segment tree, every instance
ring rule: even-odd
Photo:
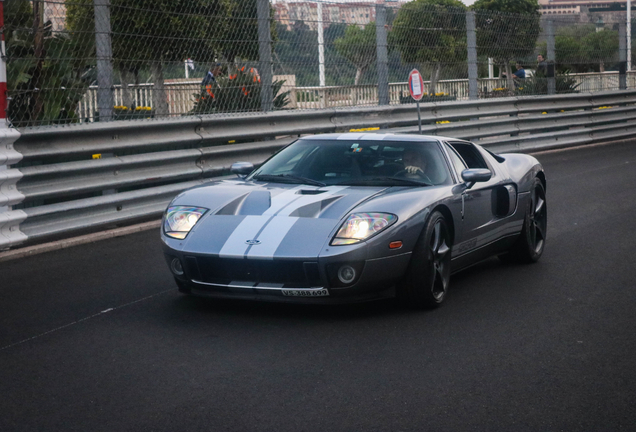
[[[141,67],[149,67],[153,75],[154,84],[153,95],[153,105],[157,115],[168,115],[166,94],[164,88],[163,67],[166,62],[182,62],[184,58],[212,59],[221,54],[229,23],[221,17],[228,17],[229,2],[222,0],[112,0],[110,9],[112,36],[113,63],[120,72],[122,87],[127,88],[129,73],[137,73]],[[94,48],[94,15],[93,0],[66,0],[68,27],[71,34],[86,39],[86,44]]]
[[[12,98],[8,107],[8,117],[16,126],[24,126],[41,124],[64,123],[73,120],[77,105],[82,98],[89,83],[83,79],[83,71],[72,58],[83,55],[75,41],[67,33],[53,33],[51,23],[42,21],[40,12],[32,8],[30,0],[13,0],[5,3],[5,29],[7,57],[7,77],[8,91]]]
[[[500,64],[505,68],[509,90],[514,92],[514,84],[511,67],[511,61],[528,56],[534,53],[536,42],[540,32],[540,22],[539,5],[537,0],[477,0],[472,7],[476,14],[478,54],[493,58],[496,63]]]
[[[436,85],[443,64],[466,61],[466,45],[465,6],[458,0],[417,0],[404,4],[393,21],[392,29],[389,35],[389,46],[401,53],[402,63],[432,64],[429,93],[436,93]]]
[[[358,85],[361,77],[370,65],[376,62],[377,55],[376,42],[376,27],[375,22],[371,22],[362,29],[356,25],[349,25],[346,29],[345,35],[334,42],[334,46],[337,52],[354,65],[357,69],[354,81],[354,85]]]
[[[581,66],[582,58],[582,49],[580,40],[570,36],[559,36],[561,35],[555,37],[555,58],[557,66],[557,70],[563,72],[567,70],[578,72]]]
[[[274,47],[274,58],[278,61],[275,65],[275,70],[279,73],[287,74],[291,72],[296,75],[297,81],[297,86],[307,86],[316,85],[318,81],[318,48],[317,35],[316,31],[311,31],[308,25],[299,19],[290,30],[286,30],[285,26],[279,25],[277,28],[278,39]]]
[[[605,64],[609,62],[616,62],[618,59],[618,55],[619,43],[618,32],[609,30],[602,30],[602,31],[591,33],[584,37],[581,41],[582,50],[585,55],[586,61],[590,63],[598,63],[600,72],[605,72]]]
[[[593,24],[578,24],[576,25],[567,26],[563,27],[559,27],[556,32],[556,36],[564,36],[571,37],[576,39],[580,39],[596,31],[596,26]]]
[[[227,3],[227,11],[228,17],[225,21],[226,24],[223,37],[224,41],[221,46],[221,53],[226,60],[236,66],[237,60],[259,60],[257,5],[257,0],[229,0]],[[274,10],[270,5],[270,35],[273,42],[277,40],[277,24],[274,18]],[[217,17],[212,16],[208,19],[216,24],[220,21]]]

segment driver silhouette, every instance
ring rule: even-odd
[[[402,160],[404,165],[404,170],[408,177],[420,177],[425,176],[425,171],[427,164],[427,162],[425,158],[420,152],[415,149],[405,149],[402,156]]]

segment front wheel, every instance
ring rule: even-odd
[[[446,219],[440,212],[434,212],[430,217],[415,247],[410,263],[403,281],[398,285],[398,296],[407,306],[420,309],[438,307],[446,297],[450,279],[451,253],[451,242],[450,233]]]
[[[547,231],[547,207],[545,191],[543,184],[539,178],[535,178],[531,194],[531,199],[525,215],[523,228],[520,236],[507,254],[500,256],[501,260],[505,262],[530,263],[538,261],[544,251]]]

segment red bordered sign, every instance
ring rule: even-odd
[[[413,69],[409,74],[408,83],[409,91],[411,95],[414,100],[418,101],[423,98],[424,92],[424,85],[423,80],[421,75],[417,69]]]

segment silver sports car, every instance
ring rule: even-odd
[[[430,136],[363,133],[347,133],[310,136],[299,139],[274,155],[256,170],[251,163],[236,163],[232,167],[237,179],[215,181],[183,192],[170,203],[164,215],[161,235],[166,259],[181,292],[197,295],[264,300],[318,303],[329,302],[354,302],[396,296],[412,307],[436,307],[446,299],[451,273],[495,254],[508,261],[531,262],[538,260],[544,250],[547,223],[546,180],[541,164],[532,156],[521,154],[494,154],[472,143],[456,139]]]

